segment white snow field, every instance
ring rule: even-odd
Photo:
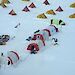
[[[70,14],[75,13],[75,9],[69,7],[75,0],[48,0],[50,3],[51,4],[47,6],[43,4],[44,0],[31,0],[28,2],[24,2],[20,0],[9,0],[11,3],[7,5],[7,8],[2,8],[0,5],[0,35],[3,34],[8,34],[12,37],[15,36],[15,38],[14,39],[7,42],[7,45],[1,46],[0,47],[0,52],[4,52],[5,56],[8,51],[15,51],[19,53],[21,61],[17,64],[14,66],[7,66],[0,69],[0,75],[75,75],[75,19],[70,19],[69,16]],[[50,19],[53,19],[51,18],[63,19],[66,24],[67,25],[63,27],[61,31],[53,36],[51,37],[55,37],[59,39],[58,40],[59,45],[57,46],[53,46],[51,45],[51,41],[46,41],[46,46],[40,50],[37,54],[29,54],[29,51],[26,50],[28,41],[26,41],[26,39],[28,36],[33,34],[33,32],[39,29],[42,29],[50,25]],[[62,12],[56,12],[56,15],[45,15],[49,18],[45,19],[37,19],[36,17],[37,15],[45,12],[50,9],[57,10],[55,9],[59,7],[57,6],[61,6],[64,11]],[[30,12],[23,12],[22,10],[26,5],[28,6],[32,3],[30,2],[34,2],[36,6],[36,8],[29,8],[30,10]],[[12,9],[18,14],[16,16],[12,16],[8,14]],[[19,23],[21,23],[21,24],[16,30],[14,27]]]

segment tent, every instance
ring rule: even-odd
[[[11,2],[8,0],[2,0],[1,4],[2,3],[10,4],[9,3]]]
[[[8,13],[11,15],[17,15],[13,9]]]
[[[33,45],[35,49],[37,51],[39,51],[41,47],[45,46],[45,41],[49,40],[49,37],[57,33],[58,32],[59,32],[58,28],[57,28],[53,25],[49,25],[48,27],[44,29],[39,31],[39,32],[34,33],[33,38],[32,36],[32,41],[31,39],[27,47],[27,50],[31,50],[29,51],[33,50]]]
[[[42,41],[44,46],[45,46],[45,40],[43,34],[37,33],[38,34],[34,34],[32,40],[41,40]]]
[[[41,15],[40,13],[37,17],[37,18],[46,19],[47,18],[45,14],[43,12]]]
[[[49,40],[50,32],[48,29],[42,29],[44,30],[40,30],[40,31],[33,34],[41,34],[43,36],[44,40],[45,42],[45,40]],[[36,40],[40,38],[38,36]]]
[[[64,11],[63,10],[60,6],[55,10],[60,12]]]
[[[58,27],[57,29],[54,25],[50,25],[45,29],[48,29],[50,32],[50,36],[51,36],[58,32]]]
[[[49,29],[44,29],[42,30],[48,32],[48,36],[51,36],[51,33]]]
[[[43,29],[42,32],[42,34],[44,38],[44,40],[48,41],[50,36],[50,31],[47,29]]]
[[[74,3],[70,5],[70,7],[75,8],[75,3]]]
[[[49,10],[45,13],[48,14],[56,15],[54,11],[53,10]]]
[[[50,22],[52,23],[49,23],[57,26],[62,25],[62,26],[66,25],[63,20],[53,19],[52,18]]]
[[[50,2],[49,4],[48,0],[46,0],[42,3],[46,5],[50,5]]]
[[[69,18],[75,18],[75,13],[71,15],[70,14]]]
[[[21,11],[29,12],[30,11],[27,6]]]
[[[20,60],[20,58],[17,52],[13,51],[8,51],[7,56],[7,57],[11,64],[12,65],[16,63]]]
[[[8,7],[3,3],[1,3],[0,6],[2,6],[4,8]]]
[[[45,29],[41,30],[35,34],[42,34],[42,35],[44,39],[45,40],[49,40],[50,32],[48,29]]]
[[[28,45],[27,50],[32,50],[32,46],[35,46],[33,47],[37,50],[35,51],[39,51],[39,48],[37,43],[32,43]]]
[[[33,2],[28,6],[31,8],[36,8],[35,4]]]
[[[31,41],[30,41],[27,47],[28,48],[26,49],[31,51],[32,50],[32,46],[34,46],[35,50],[38,51],[44,46],[41,40],[33,40]]]

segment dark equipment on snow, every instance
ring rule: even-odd
[[[3,42],[7,42],[10,38],[10,36],[8,35],[2,35],[2,38]]]
[[[8,65],[10,65],[10,61],[8,61]]]
[[[25,40],[29,41],[32,40],[32,37],[30,36]]]
[[[39,32],[41,30],[38,30],[34,32],[35,34]]]
[[[4,56],[2,52],[1,55],[2,56]]]
[[[54,45],[58,45],[58,39],[56,38],[52,38],[52,41],[53,39],[55,43],[54,44]]]
[[[19,25],[20,27],[20,22],[19,24],[14,27],[14,28],[18,28]]]
[[[1,35],[0,38],[0,45],[6,45],[6,41],[7,43],[10,38],[10,36],[8,35]]]

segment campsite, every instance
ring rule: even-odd
[[[75,36],[75,0],[0,0],[0,75],[75,75]]]

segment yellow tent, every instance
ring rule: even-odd
[[[1,3],[9,4],[10,3],[9,0],[2,0]]]
[[[74,3],[70,5],[70,7],[75,8],[75,3]]]
[[[69,18],[75,18],[75,13],[71,15],[70,14]]]
[[[4,8],[8,7],[3,3],[1,3],[0,6],[2,6]]]
[[[46,19],[47,18],[45,14],[43,13],[41,14],[40,14],[36,17],[39,18]]]
[[[55,14],[55,12],[53,10],[49,10],[45,13],[48,14],[56,15]]]

